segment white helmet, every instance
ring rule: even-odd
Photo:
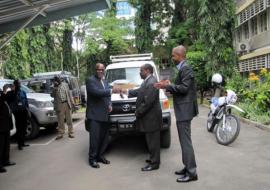
[[[215,83],[220,84],[222,82],[222,78],[221,74],[217,73],[215,73],[212,77],[211,81]]]

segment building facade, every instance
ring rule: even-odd
[[[239,57],[238,67],[240,72],[244,74],[251,72],[256,72],[264,68],[270,69],[270,0],[238,0],[236,2],[237,8],[236,13],[237,19],[235,35],[235,46],[237,53]]]

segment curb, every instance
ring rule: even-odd
[[[241,117],[238,116],[241,122],[248,124],[263,130],[270,132],[270,126],[265,125],[260,123],[258,123],[254,121],[249,120],[245,118]]]
[[[240,120],[242,122],[250,125],[254,127],[256,127],[260,129],[265,131],[270,132],[270,126],[265,125],[251,120],[244,118],[240,116],[237,116]],[[205,104],[198,104],[201,106],[208,108],[210,108],[210,106]]]

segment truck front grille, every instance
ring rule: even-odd
[[[136,107],[136,102],[117,102],[113,103],[115,102],[112,103],[113,111],[109,114],[113,115],[114,114],[122,114],[135,113]]]

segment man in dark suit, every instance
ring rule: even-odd
[[[29,146],[29,144],[25,144],[25,140],[27,124],[27,120],[30,119],[31,115],[29,110],[29,106],[26,91],[25,93],[22,89],[21,91],[21,84],[19,80],[14,80],[13,85],[14,83],[14,89],[10,92],[8,93],[11,101],[9,104],[11,108],[15,118],[16,129],[17,129],[16,133],[18,148],[19,150],[23,150],[23,147],[25,147]]]
[[[109,124],[108,122],[109,118],[109,114],[112,110],[111,101],[111,91],[107,82],[103,79],[104,77],[105,66],[101,63],[97,63],[95,68],[96,70],[96,74],[86,79],[87,99],[86,118],[88,121],[90,132],[89,131],[90,136],[89,157],[89,163],[91,167],[96,168],[100,168],[98,162],[102,162],[104,164],[111,164],[103,155],[106,149],[108,142],[108,134]]]
[[[145,133],[146,139],[147,144],[150,155],[150,159],[146,160],[149,164],[141,169],[143,171],[149,171],[154,170],[159,168],[160,160],[160,129],[162,125],[162,114],[160,102],[159,97],[159,90],[152,86],[158,81],[153,75],[153,68],[150,64],[146,64],[140,67],[140,76],[144,80],[142,84],[139,89],[131,90],[128,91],[128,97],[137,97],[136,104],[136,113],[135,111],[136,119],[136,125],[140,131]]]
[[[8,166],[15,165],[15,162],[12,162],[11,163],[9,153],[10,155],[10,130],[12,130],[13,126],[12,118],[12,114],[11,110],[8,105],[6,99],[7,101],[7,96],[5,92],[5,85],[4,87],[4,91],[0,96],[0,173],[2,173],[6,172],[6,169],[3,167]]]
[[[155,87],[164,89],[173,95],[173,100],[175,115],[176,119],[179,138],[182,151],[182,160],[185,167],[181,170],[174,173],[181,176],[176,181],[178,182],[187,182],[192,181],[198,179],[196,169],[196,164],[194,152],[191,137],[191,121],[198,113],[198,109],[196,93],[195,81],[193,71],[190,65],[187,64],[186,57],[186,50],[184,46],[176,46],[172,51],[172,60],[176,65],[178,72],[175,82],[176,83],[171,85],[169,81],[162,81],[156,84],[155,83]]]

